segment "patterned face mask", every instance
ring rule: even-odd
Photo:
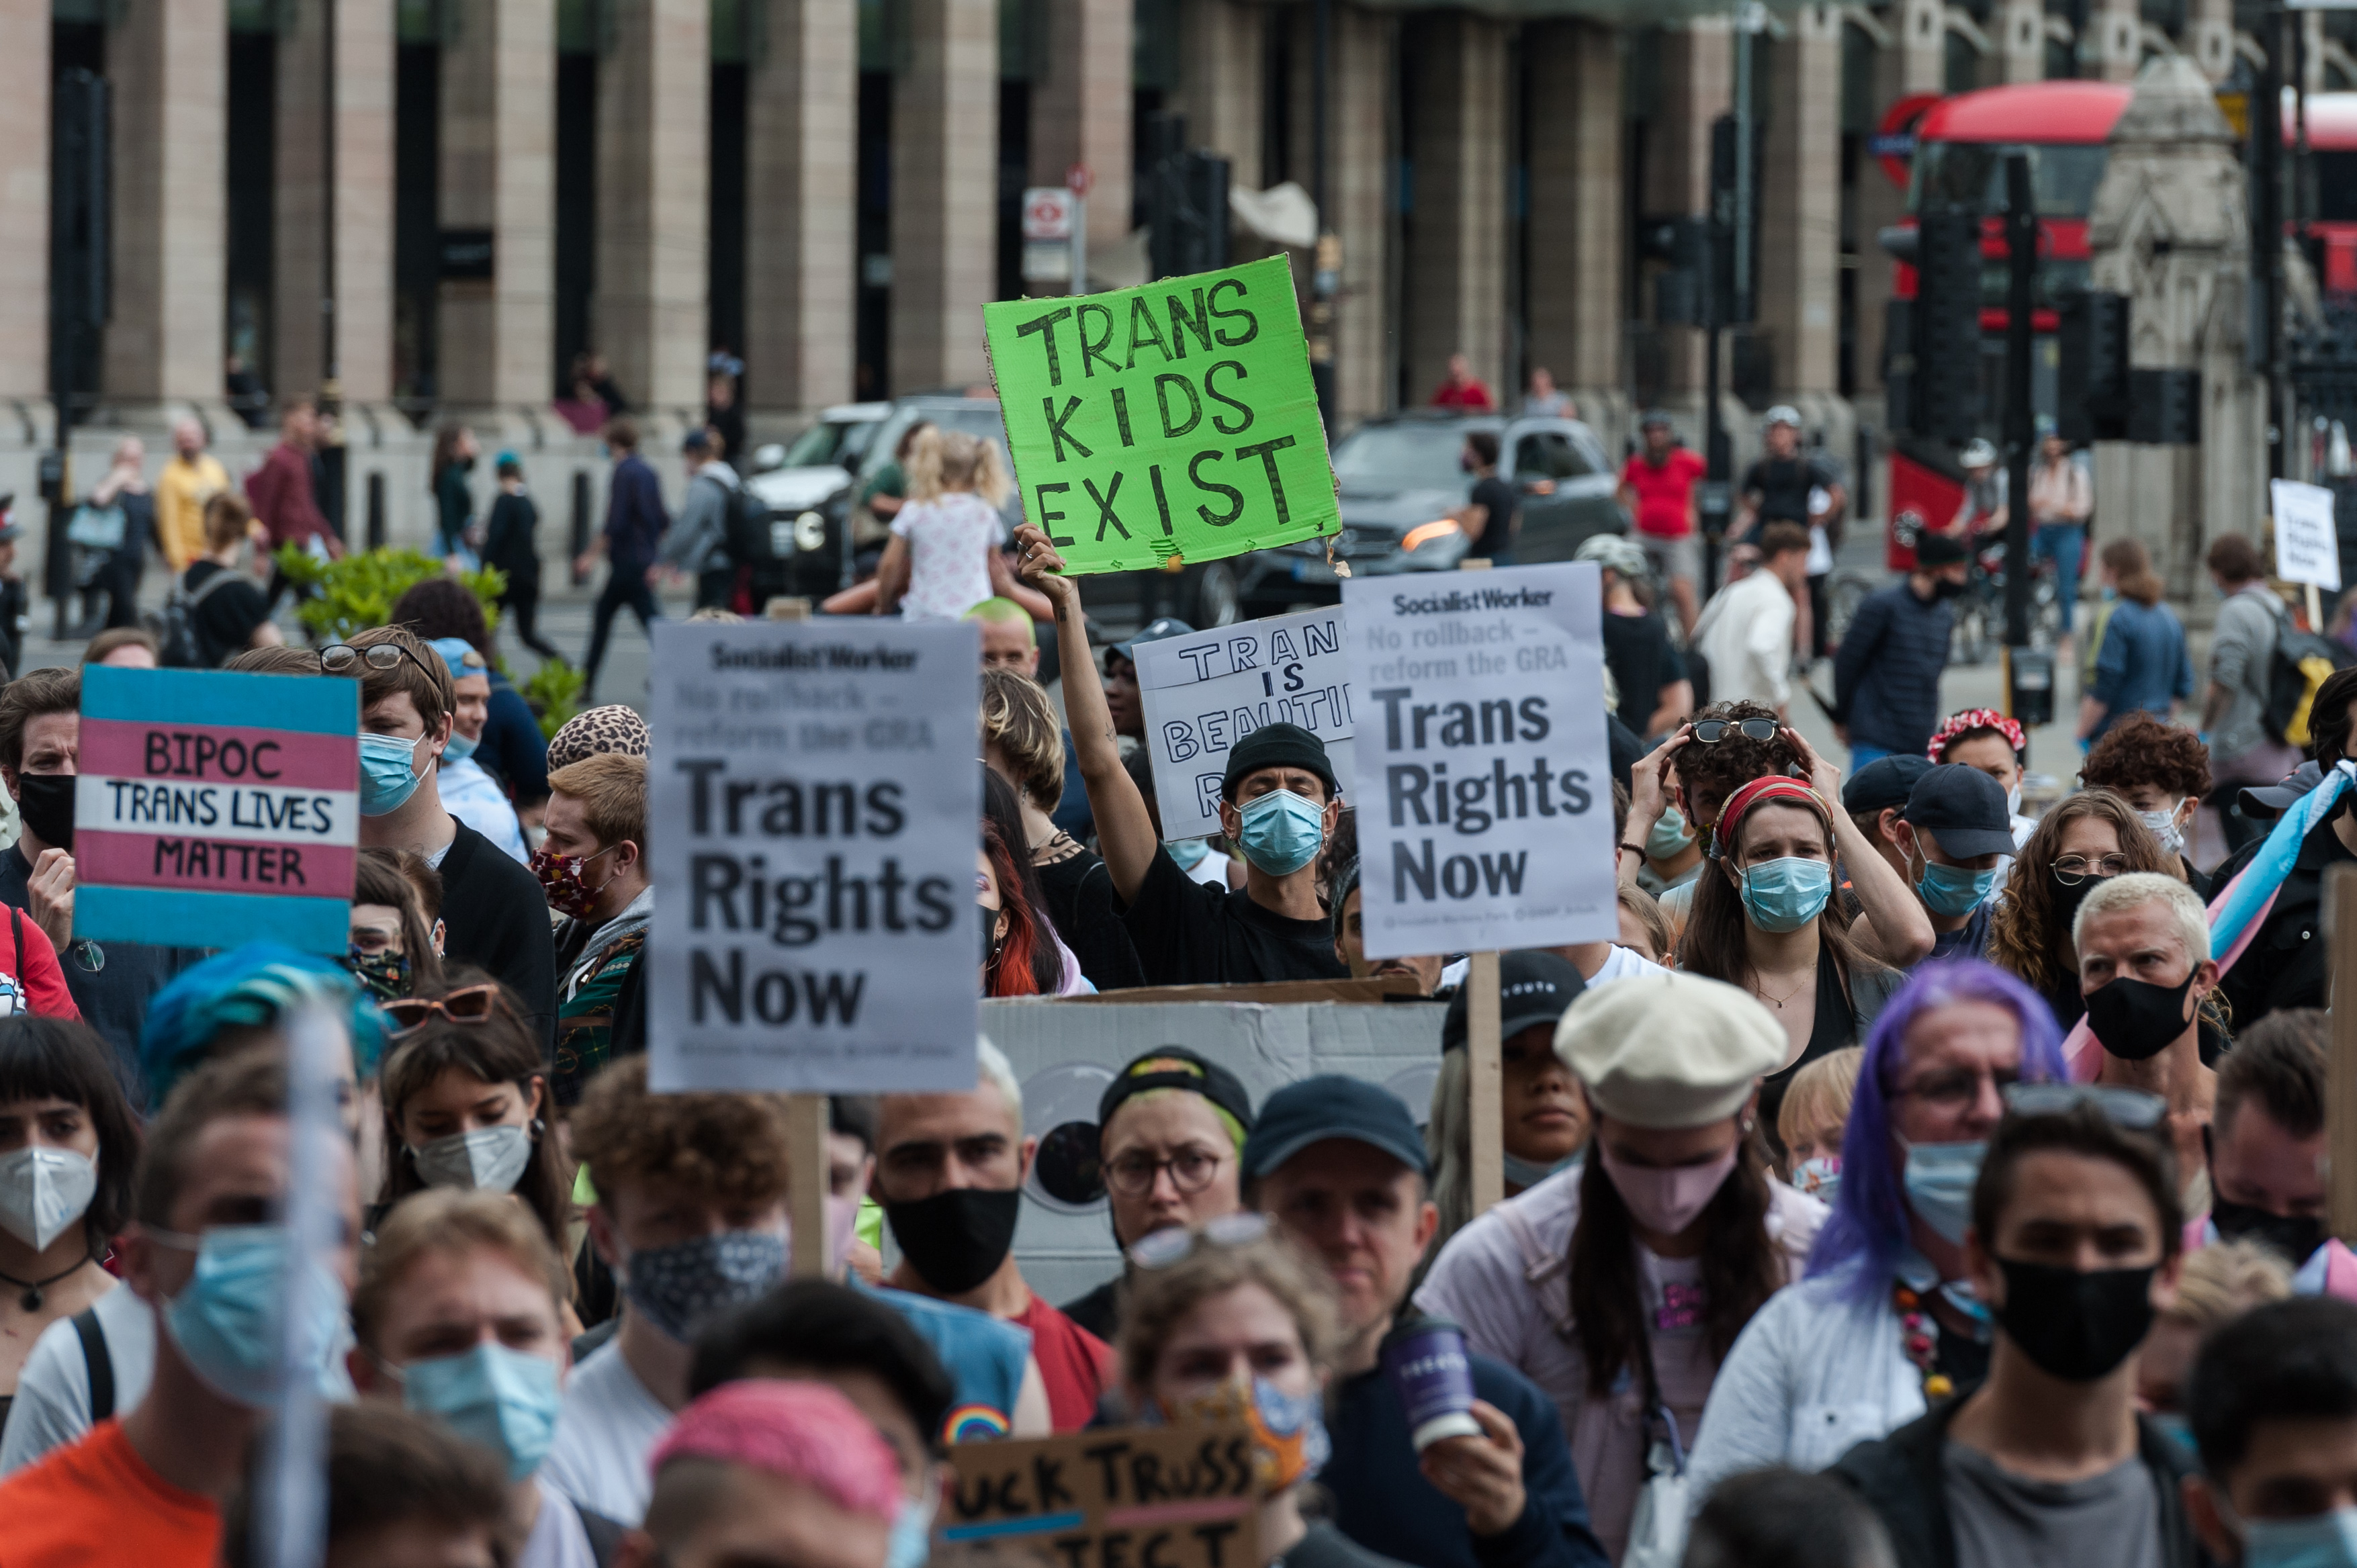
[[[1244,1421],[1254,1434],[1261,1496],[1270,1497],[1316,1475],[1331,1456],[1331,1441],[1323,1420],[1321,1397],[1316,1390],[1298,1395],[1288,1393],[1265,1377],[1254,1376],[1247,1384],[1241,1377],[1206,1392],[1167,1405],[1157,1400],[1141,1413],[1147,1424],[1196,1421]]]
[[[788,1245],[783,1232],[730,1230],[671,1246],[634,1251],[626,1261],[623,1293],[651,1326],[674,1341],[687,1342],[703,1321],[725,1309],[761,1294],[785,1275]]]
[[[588,863],[612,852],[617,844],[585,857],[559,854],[544,847],[532,857],[531,867],[542,884],[550,908],[576,919],[589,919],[597,899],[617,871],[593,887],[586,884],[584,875]]]
[[[373,997],[382,1002],[407,996],[413,984],[410,962],[405,952],[392,950],[369,954],[354,944],[341,962]]]

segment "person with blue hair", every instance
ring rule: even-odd
[[[1986,1374],[1993,1336],[1989,1315],[1966,1284],[1963,1243],[1985,1143],[2004,1113],[2003,1089],[2016,1081],[2063,1081],[2060,1033],[2050,1008],[2017,977],[1974,958],[1924,962],[1883,1010],[1867,1039],[1843,1145],[1841,1184],[1802,1282],[1771,1296],[1736,1339],[1714,1382],[1690,1459],[1691,1496],[1699,1502],[1725,1477],[1772,1465],[1823,1470],[1853,1445],[1895,1430]]]
[[[320,1004],[343,1024],[350,1046],[350,1064],[339,1089],[348,1122],[357,1124],[356,1084],[372,1076],[387,1039],[388,1024],[372,998],[347,970],[328,960],[269,941],[254,941],[195,964],[157,993],[149,1005],[140,1043],[140,1060],[152,1110],[160,1110],[178,1079],[208,1059],[221,1056],[274,1028],[291,1013],[307,1004]]]
[[[443,807],[520,865],[530,859],[516,811],[501,783],[488,771],[476,755],[487,727],[492,692],[490,667],[479,650],[463,637],[433,638],[427,645],[441,657],[452,678],[454,697],[452,735],[440,760],[438,786]]]

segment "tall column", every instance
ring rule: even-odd
[[[1876,240],[1880,230],[1900,224],[1906,211],[1906,189],[1874,159],[1858,175],[1856,218],[1859,256],[1856,283],[1856,337],[1854,364],[1859,394],[1871,395],[1880,392],[1888,302],[1894,295],[1894,260]],[[1943,41],[1941,0],[1905,0],[1889,13],[1890,37],[1878,48],[1874,60],[1876,124],[1889,106],[1906,96],[1942,91]]]
[[[2134,79],[2141,59],[2139,31],[2141,14],[2137,0],[2096,0],[2090,10],[2082,42],[2082,59],[2092,63],[2093,69],[2082,72],[2108,81],[2126,81]]]
[[[1459,12],[1426,16],[1418,33],[1420,57],[1415,63],[1412,161],[1415,173],[1406,319],[1409,389],[1417,394],[1441,383],[1451,353],[1465,352],[1476,375],[1500,394],[1503,362],[1507,92],[1505,28],[1486,17]]]
[[[907,0],[909,39],[905,68],[893,82],[891,197],[892,275],[889,319],[889,385],[899,390],[981,380],[987,374],[980,306],[995,296],[996,272],[997,22],[996,0]]]
[[[325,376],[322,297],[327,235],[326,22],[332,4],[335,22],[333,174],[336,349],[341,396],[352,403],[380,403],[391,397],[393,200],[394,42],[393,11],[364,0],[300,0],[278,41],[272,385],[293,392],[319,387]]]
[[[0,396],[38,399],[48,391],[48,345],[50,137],[51,17],[48,6],[16,5],[0,8],[0,231],[11,238],[0,250]]]
[[[2235,25],[2233,0],[2191,0],[2188,6],[2185,47],[2205,76],[2213,85],[2222,83],[2233,70]],[[2310,58],[2321,64],[2320,50]]]
[[[1336,397],[1340,426],[1392,408],[1395,401],[1397,340],[1393,331],[1392,285],[1400,263],[1393,240],[1392,179],[1397,147],[1393,114],[1398,22],[1383,13],[1340,3],[1333,7],[1333,58],[1329,146],[1329,214],[1320,215],[1340,241],[1342,264],[1336,306]]]
[[[1733,99],[1733,38],[1724,16],[1704,16],[1665,32],[1661,51],[1661,103],[1650,129],[1645,158],[1643,211],[1656,215],[1697,215],[1709,210],[1712,122],[1731,110]],[[1705,335],[1699,328],[1673,327],[1662,329],[1665,385],[1672,390],[1699,394],[1705,386]]]
[[[1525,27],[1523,39],[1536,80],[1555,86],[1529,102],[1529,361],[1548,368],[1561,387],[1600,388],[1619,387],[1625,237],[1620,57],[1616,32],[1592,23],[1562,22]]]
[[[1061,186],[1073,164],[1085,165],[1092,176],[1086,213],[1090,251],[1097,254],[1128,236],[1132,218],[1134,96],[1134,0],[1038,0],[1047,13],[1045,71],[1031,90],[1030,180],[1034,185]]]
[[[161,0],[130,6],[108,38],[108,75],[113,90],[112,309],[105,337],[103,383],[110,397],[136,403],[178,399],[217,401],[222,392],[225,344],[227,21],[224,0]],[[48,145],[46,124],[38,145]]]
[[[593,333],[624,392],[649,407],[704,406],[705,380],[709,238],[708,177],[710,52],[708,0],[613,0],[617,45],[599,66],[596,292],[592,305]]]
[[[1775,387],[1781,394],[1835,392],[1840,236],[1839,93],[1829,86],[1840,81],[1842,15],[1832,4],[1813,4],[1789,14],[1790,36],[1754,53],[1769,108],[1761,171],[1758,318],[1775,347]]]
[[[443,281],[437,305],[437,373],[441,402],[458,408],[543,403],[554,392],[554,10],[543,0],[447,0],[461,7],[455,38],[441,51],[440,227],[491,232],[493,277]]]
[[[1991,24],[1998,35],[1997,43],[2002,64],[2002,80],[2007,83],[2033,82],[2044,80],[2046,45],[2044,7],[2040,0],[2007,0]]]
[[[1187,116],[1189,145],[1207,149],[1230,158],[1232,183],[1253,189],[1262,185],[1263,51],[1263,11],[1236,0],[1183,0],[1180,19],[1180,84],[1170,107]]]
[[[753,67],[748,95],[747,333],[748,384],[752,406],[766,411],[808,410],[849,397],[853,388],[857,103],[856,5],[850,0],[770,0],[765,49]]]

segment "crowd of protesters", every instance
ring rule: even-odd
[[[1918,663],[1964,566],[1936,544],[1851,624],[1875,659],[1846,655],[1849,774],[1789,724],[1789,660],[1835,490],[1783,441],[1746,489],[1763,564],[1752,608],[1651,603],[1682,519],[1595,544],[1609,666],[1619,939],[1501,955],[1495,1095],[1479,1095],[1466,955],[1369,957],[1353,818],[1325,745],[1291,724],[1263,725],[1229,749],[1211,838],[1166,843],[1142,739],[1136,643],[1190,630],[1161,620],[1101,653],[1053,542],[1027,526],[1000,554],[997,449],[939,433],[913,441],[876,608],[979,624],[978,992],[995,999],[1306,981],[1332,1001],[1431,1000],[1437,1079],[1427,1104],[1340,1074],[1248,1090],[1263,1066],[1150,1041],[1105,1081],[1093,1123],[1118,1271],[1069,1303],[1038,1294],[1015,1245],[1039,1149],[1008,1057],[981,1039],[973,1090],[828,1101],[823,1277],[788,1278],[794,1109],[784,1095],[655,1091],[648,1069],[648,727],[629,707],[592,707],[545,743],[455,577],[412,588],[382,627],[313,650],[274,644],[264,589],[198,596],[250,545],[244,503],[171,470],[156,487],[156,531],[185,552],[196,629],[229,669],[359,683],[361,838],[347,953],[90,942],[73,926],[81,672],[39,670],[0,687],[0,777],[21,826],[0,878],[0,1564],[247,1563],[278,1524],[270,1439],[290,1378],[322,1396],[326,1562],[544,1568],[709,1564],[910,1568],[976,1551],[940,1533],[953,1444],[1243,1412],[1261,1451],[1254,1568],[1718,1568],[1719,1564],[2357,1563],[2357,1256],[2327,1230],[2327,867],[2357,853],[2347,809],[2357,672],[2327,679],[2309,704],[2305,774],[2279,735],[2222,754],[2132,699],[2095,714],[2075,793],[2023,815],[2024,731],[1986,709],[1951,714],[1875,675]],[[667,564],[726,614],[726,436],[697,432],[680,523],[632,477],[594,641]],[[304,1196],[337,1217],[324,1251],[289,1229],[301,1116],[285,1041],[297,1016],[329,1026],[340,1133]],[[1445,1436],[1417,1429],[1384,1350],[1438,1319],[1462,1336],[1473,1402]],[[441,446],[444,556],[498,555],[465,514],[471,437]],[[2194,865],[2192,815],[2224,785],[2251,831],[2222,865]],[[321,1313],[308,1361],[285,1363],[278,1322],[298,1276]],[[89,663],[157,662],[131,629],[92,644]],[[1495,1148],[1504,1199],[1480,1210],[1477,1150]],[[1059,692],[1039,682],[1042,635],[1054,639]]]

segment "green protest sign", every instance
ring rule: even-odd
[[[1074,574],[1155,568],[1172,562],[1216,559],[1338,532],[1340,511],[1289,267],[1282,257],[1099,295],[1005,302],[984,306],[986,337],[1027,520],[1047,532]]]

